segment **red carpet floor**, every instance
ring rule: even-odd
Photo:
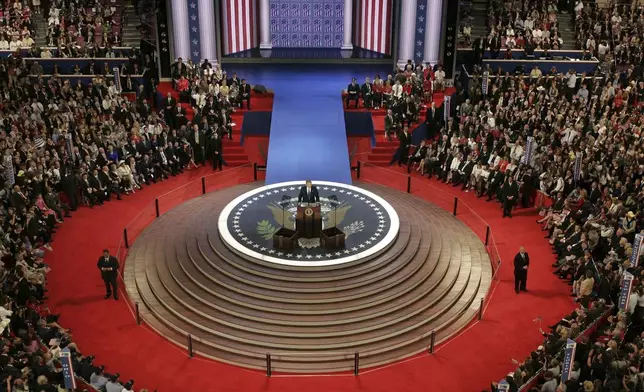
[[[460,196],[459,218],[474,226],[477,233],[484,227],[478,216],[490,224],[503,261],[500,273],[500,280],[482,321],[473,324],[458,336],[440,346],[434,355],[423,355],[379,369],[363,371],[358,378],[351,375],[307,377],[279,376],[267,378],[264,374],[200,358],[189,359],[186,353],[145,327],[136,325],[126,301],[103,300],[104,289],[95,263],[103,248],[117,249],[121,240],[123,228],[138,214],[140,223],[130,225],[132,231],[153,219],[155,197],[181,186],[180,190],[161,198],[161,213],[176,203],[199,194],[201,176],[212,173],[207,169],[198,169],[145,189],[125,198],[94,209],[82,208],[61,226],[55,237],[54,250],[46,258],[53,268],[49,276],[50,295],[49,304],[53,311],[62,313],[61,324],[73,329],[75,341],[83,352],[95,355],[97,363],[106,364],[109,372],[120,372],[123,378],[135,378],[137,390],[144,387],[160,391],[274,391],[285,392],[308,391],[343,392],[370,391],[450,391],[469,392],[480,391],[515,367],[510,359],[521,359],[540,343],[541,337],[534,319],[541,316],[544,324],[554,322],[573,307],[568,287],[551,274],[552,255],[532,212],[516,212],[514,220],[502,219],[498,205],[478,200],[470,193],[464,193],[430,180],[413,178],[412,192],[449,209],[453,202],[450,191]],[[529,293],[514,295],[512,279],[512,258],[520,245],[525,245],[532,259],[528,283]],[[387,169],[363,168],[363,180],[389,184],[401,190],[406,186],[406,176]],[[228,186],[252,178],[252,170],[231,169],[207,180],[207,188]],[[474,212],[467,212],[466,205],[470,205]]]

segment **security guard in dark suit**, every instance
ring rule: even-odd
[[[518,199],[519,193],[518,185],[514,180],[512,176],[508,176],[507,180],[502,187],[501,191],[501,195],[503,203],[503,217],[505,218],[506,216],[512,218],[512,209]]]
[[[101,273],[101,277],[105,284],[106,292],[105,299],[107,299],[113,295],[114,299],[118,301],[118,292],[117,281],[119,265],[117,258],[110,255],[109,251],[105,249],[102,256],[98,259],[97,266]]]

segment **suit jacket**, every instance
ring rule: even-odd
[[[426,116],[426,121],[427,125],[431,127],[436,128],[441,126],[443,120],[443,116],[441,110],[438,108],[434,108],[433,112],[431,107],[427,109]]]
[[[398,136],[400,145],[399,144],[399,148],[403,149],[404,148],[408,148],[411,142],[411,134],[409,133],[408,132],[406,136],[404,132],[400,132]]]
[[[353,84],[349,84],[347,88],[347,91],[349,95],[357,95],[359,92],[360,91],[360,87],[357,83],[355,84],[351,83]]]
[[[119,267],[119,263],[115,256],[110,255],[107,259],[103,256],[99,257],[97,264],[97,268],[101,271],[101,279],[106,280],[115,279],[117,275]]]
[[[519,272],[523,270],[523,267],[528,266],[529,266],[529,260],[530,262],[529,256],[527,252],[524,253],[524,257],[522,257],[520,252],[515,256],[514,261],[514,270],[515,272]]]
[[[516,202],[518,195],[519,192],[517,183],[513,181],[511,184],[507,181],[503,184],[502,191],[502,196],[505,201],[508,197],[513,197],[513,202]]]
[[[307,191],[307,187],[306,186],[302,186],[299,193],[298,198],[298,204],[303,203],[318,203],[320,199],[319,198],[319,194],[316,186],[311,186],[310,195]]]
[[[397,127],[396,121],[395,120],[393,114],[391,116],[387,115],[385,117],[385,129],[387,132],[391,132],[391,131],[396,129]]]
[[[239,93],[243,96],[250,96],[251,94],[251,87],[248,83],[244,86],[245,85],[240,85],[239,88]]]

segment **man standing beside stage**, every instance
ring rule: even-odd
[[[101,277],[104,282],[106,290],[106,294],[104,298],[107,299],[113,295],[114,299],[118,301],[118,294],[117,279],[119,266],[117,258],[110,255],[109,251],[105,249],[102,256],[98,260],[97,266],[101,272]]]
[[[507,180],[502,187],[501,192],[501,197],[503,204],[503,218],[508,217],[512,218],[512,210],[517,200],[519,195],[519,191],[518,186],[514,180],[511,174],[507,179]]]
[[[519,252],[514,259],[514,266],[515,288],[515,292],[519,294],[519,291],[527,291],[526,285],[527,283],[527,277],[529,262],[529,257],[523,246],[521,246]]]

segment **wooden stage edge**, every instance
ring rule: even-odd
[[[354,363],[354,353],[359,353],[361,369],[388,364],[427,350],[433,331],[437,345],[459,332],[475,317],[481,301],[490,289],[493,271],[484,244],[465,224],[437,206],[403,192],[378,185],[356,182],[355,185],[379,196],[391,204],[398,215],[400,226],[398,234],[390,246],[372,257],[325,268],[287,268],[241,256],[227,246],[219,234],[217,222],[221,212],[232,199],[261,186],[257,183],[236,186],[193,199],[175,208],[154,221],[137,239],[131,248],[125,263],[125,286],[130,299],[139,302],[142,321],[178,346],[186,348],[188,335],[192,336],[192,348],[196,354],[219,361],[254,369],[266,370],[266,353],[271,355],[272,371],[290,373],[328,373],[352,371]]]

